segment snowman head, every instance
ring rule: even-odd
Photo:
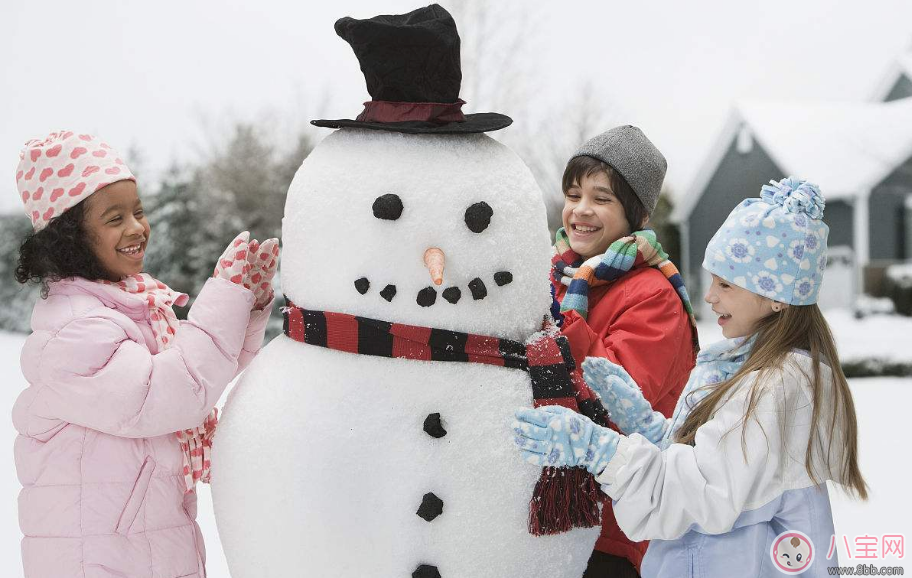
[[[549,285],[550,245],[541,193],[527,167],[512,151],[485,135],[423,135],[344,128],[328,136],[303,163],[289,188],[283,225],[282,284],[286,296],[299,306],[401,323],[522,340],[539,329],[550,304]]]

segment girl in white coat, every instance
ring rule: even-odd
[[[827,227],[822,221],[824,200],[815,185],[789,178],[763,187],[760,198],[747,199],[736,207],[708,245],[703,265],[714,278],[705,298],[719,318],[725,340],[702,351],[671,419],[654,412],[624,369],[602,358],[588,358],[583,365],[585,379],[599,394],[623,436],[562,407],[518,410],[514,440],[528,461],[537,465],[586,467],[614,501],[614,511],[621,529],[633,540],[651,540],[641,571],[645,578],[679,576],[780,576],[784,574],[828,575],[826,568],[838,564],[826,554],[834,531],[826,480],[836,481],[864,500],[868,494],[857,464],[856,421],[852,397],[840,366],[832,335],[816,304],[826,260]]]

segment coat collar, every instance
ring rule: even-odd
[[[138,321],[147,320],[149,313],[149,308],[144,298],[138,295],[128,293],[115,286],[92,281],[79,277],[70,277],[49,284],[49,295],[89,295],[97,298],[106,306],[117,310],[132,319]]]

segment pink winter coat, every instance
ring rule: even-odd
[[[22,533],[22,559],[26,578],[203,578],[205,551],[196,518],[196,493],[185,494],[181,452],[175,431],[200,425],[235,375],[253,358],[262,343],[269,310],[251,312],[253,293],[223,279],[208,280],[167,350],[158,353],[144,300],[114,287],[75,278],[50,284],[49,297],[36,303],[31,322],[33,331],[23,346],[20,366],[30,386],[19,395],[13,410],[13,422],[19,434],[15,443],[15,460],[20,481],[19,516]]]

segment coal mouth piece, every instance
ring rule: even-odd
[[[416,303],[422,307],[431,307],[437,303],[438,289],[434,286],[428,286],[421,289],[416,296]],[[473,300],[478,301],[485,299],[488,295],[488,286],[481,278],[477,277],[468,282],[467,288]],[[442,289],[441,294],[444,300],[451,304],[457,304],[463,296],[463,290],[458,286],[452,286]],[[496,286],[503,287],[513,282],[513,274],[508,271],[498,271],[493,276],[493,281]],[[354,281],[354,287],[360,295],[367,295],[371,289],[371,283],[367,277],[360,277]],[[393,284],[387,284],[379,293],[382,298],[391,303],[397,294],[397,287]]]

